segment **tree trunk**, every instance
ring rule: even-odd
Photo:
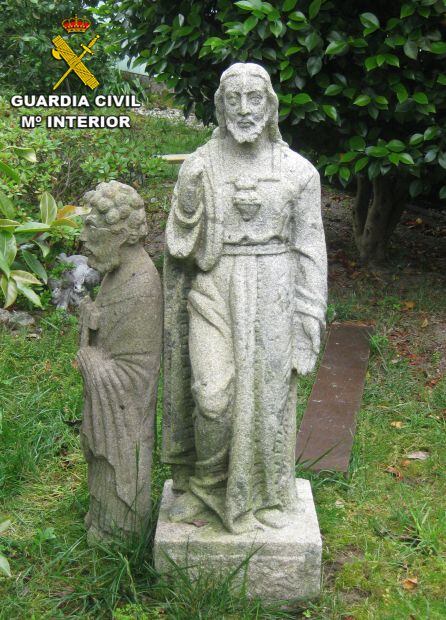
[[[405,179],[388,176],[381,176],[376,178],[371,182],[365,175],[359,175],[357,185],[357,191],[353,214],[353,228],[355,240],[360,254],[361,261],[365,263],[381,263],[385,261],[388,242],[400,218],[407,199],[407,183]]]

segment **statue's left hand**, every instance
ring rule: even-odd
[[[304,375],[308,374],[313,371],[316,363],[320,347],[321,339],[321,325],[318,319],[304,314],[300,319],[300,323],[297,338],[298,340],[295,346],[295,353],[294,366],[299,374]]]

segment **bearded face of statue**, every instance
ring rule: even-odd
[[[113,271],[121,265],[122,257],[122,250],[124,245],[134,245],[144,238],[147,233],[143,200],[132,187],[115,181],[99,184],[96,189],[86,193],[83,198],[85,206],[89,207],[91,211],[85,220],[80,239],[83,243],[83,252],[87,257],[88,265],[103,274]]]
[[[121,231],[117,233],[107,228],[97,226],[95,221],[94,216],[89,215],[86,220],[80,239],[83,243],[83,252],[87,257],[87,261],[88,265],[103,274],[113,271],[120,266],[121,260],[120,249],[125,240],[125,232]]]
[[[245,73],[228,77],[224,87],[224,102],[225,118],[227,129],[238,143],[251,143],[256,141],[263,131],[267,123],[270,112],[270,106],[264,81],[259,77]]]

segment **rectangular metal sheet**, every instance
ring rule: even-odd
[[[333,324],[329,333],[323,357],[297,437],[296,446],[296,460],[313,471],[329,470],[347,472],[356,428],[356,416],[361,404],[365,378],[369,356],[369,335],[374,332],[371,326],[352,324]]]

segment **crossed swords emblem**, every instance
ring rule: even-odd
[[[97,87],[99,83],[95,76],[90,72],[82,61],[82,58],[88,53],[93,55],[92,48],[99,38],[98,34],[91,40],[87,46],[82,43],[83,52],[78,56],[61,36],[57,35],[52,41],[55,47],[52,50],[53,57],[60,61],[63,58],[68,65],[68,69],[53,87],[53,91],[56,90],[69,74],[74,71],[84,84],[90,87],[92,90]]]

